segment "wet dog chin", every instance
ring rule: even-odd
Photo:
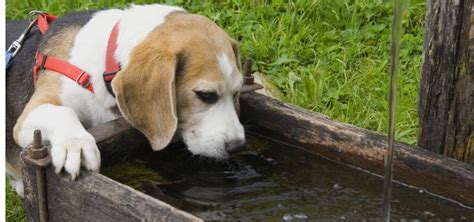
[[[181,155],[188,156],[190,156],[198,158],[198,159],[223,160],[229,159],[230,156],[224,149],[214,148],[205,147],[205,148],[195,146],[191,146],[187,145],[185,141],[181,138],[177,138],[172,141],[164,151],[163,149],[164,152],[168,151],[172,151],[185,152]]]
[[[187,140],[189,141],[183,140],[186,146],[187,150],[193,154],[193,155],[216,159],[227,159],[231,156],[225,151],[225,149],[223,145],[219,145],[219,143],[202,143],[198,141],[194,140]]]
[[[231,156],[224,151],[219,152],[219,151],[212,152],[208,152],[199,150],[193,149],[189,147],[187,147],[189,152],[190,152],[195,156],[205,158],[220,160],[224,160],[229,158]]]

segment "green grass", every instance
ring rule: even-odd
[[[6,206],[6,220],[9,221],[26,221],[25,215],[24,213],[23,202],[21,197],[17,195],[17,193],[13,190],[9,184],[8,180],[7,179],[6,188],[6,197],[7,197],[5,202]]]
[[[283,100],[307,109],[323,113],[333,119],[383,133],[387,130],[388,102],[387,104],[390,43],[390,31],[392,12],[391,1],[371,0],[323,0],[305,1],[301,0],[285,1],[191,1],[177,0],[163,2],[185,6],[188,11],[204,15],[215,21],[241,43],[242,57],[252,57],[256,62],[254,68],[267,75],[276,87],[282,91]],[[418,131],[417,105],[418,89],[423,40],[423,28],[426,4],[419,0],[414,0],[411,4],[403,22],[405,33],[402,38],[401,53],[401,72],[399,78],[399,96],[396,139],[415,145]],[[53,0],[45,1],[33,0],[19,1],[7,0],[6,7],[7,18],[14,19],[24,18],[30,10],[39,9],[62,15],[73,10],[84,10],[115,7],[124,7],[128,1],[90,0],[73,0],[69,1]],[[140,4],[156,1],[141,0],[133,2]]]

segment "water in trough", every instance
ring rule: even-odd
[[[204,219],[213,220],[233,219],[246,220],[258,220],[262,219],[299,221],[304,220],[346,220],[381,219],[382,191],[383,178],[324,159],[306,151],[291,146],[250,135],[248,146],[245,151],[224,162],[217,162],[204,158],[192,157],[181,145],[175,145],[159,152],[143,151],[130,160],[102,170],[105,175]],[[397,184],[393,184],[391,218],[398,220],[440,220],[470,221],[474,220],[474,210],[462,207],[456,203],[433,196],[425,192]]]

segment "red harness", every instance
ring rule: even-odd
[[[33,77],[34,83],[36,83],[38,71],[45,69],[57,72],[71,79],[84,88],[94,93],[93,86],[91,82],[91,75],[66,61],[50,56],[44,55],[38,50],[36,53],[36,62],[33,69]],[[114,54],[117,47],[118,23],[114,27],[109,37],[106,54],[106,66],[103,77],[107,90],[114,96],[111,86],[111,82],[117,73],[121,68],[119,64],[114,58]],[[36,22],[40,31],[43,35],[47,32],[50,22],[54,21],[57,17],[44,13],[38,15]]]

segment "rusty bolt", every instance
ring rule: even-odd
[[[46,190],[46,173],[44,167],[50,164],[50,159],[48,155],[48,151],[46,147],[42,143],[42,135],[40,130],[34,130],[33,143],[29,146],[28,155],[23,159],[36,167],[35,171],[36,175],[37,196],[38,212],[39,216],[38,221],[43,222],[48,221],[48,208]]]
[[[254,83],[254,78],[251,73],[252,61],[252,59],[248,58],[247,58],[244,64],[244,84],[247,85],[253,85]]]
[[[40,130],[35,130],[34,132],[34,136],[33,143],[29,150],[29,155],[30,153],[31,158],[36,159],[40,159],[44,158],[48,155],[48,151],[46,147],[42,143],[42,135]]]

